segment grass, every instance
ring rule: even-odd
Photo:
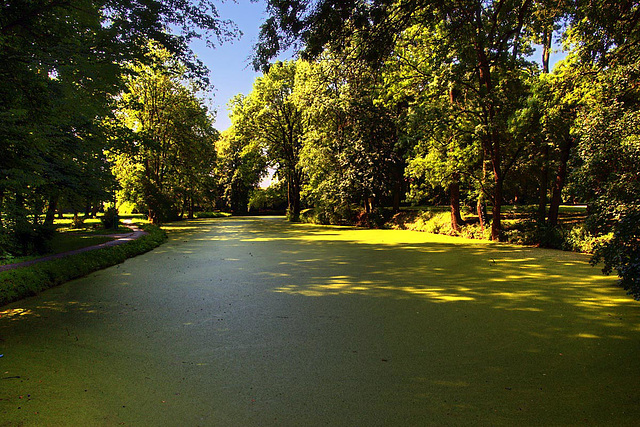
[[[48,242],[48,250],[42,254],[23,256],[8,256],[0,257],[0,265],[6,265],[36,259],[43,256],[52,255],[96,245],[110,241],[114,239],[113,235],[123,234],[132,232],[129,228],[121,225],[116,229],[105,229],[102,225],[100,217],[87,219],[83,222],[83,226],[78,228],[72,228],[73,216],[68,214],[61,218],[54,219],[54,227],[56,232],[52,240]],[[134,217],[131,223],[139,226],[149,223],[145,219]]]
[[[502,210],[502,217],[501,221],[503,229],[502,239],[507,242],[522,245],[533,245],[586,253],[592,253],[596,239],[584,229],[584,222],[586,218],[586,206],[560,206],[558,227],[551,229],[540,229],[535,221],[537,206],[515,205],[503,205]],[[442,206],[422,206],[402,210],[387,223],[388,228],[403,229],[448,235],[453,235],[476,239],[490,239],[491,219],[491,206],[487,207],[487,223],[484,231],[480,228],[477,214],[468,207],[462,207],[462,217],[466,222],[457,233],[450,228],[450,207]]]
[[[0,306],[38,293],[45,289],[58,285],[72,279],[78,278],[97,270],[120,263],[129,258],[148,251],[156,247],[166,240],[166,233],[158,227],[148,225],[144,227],[148,234],[137,239],[118,246],[113,246],[40,263],[8,271],[0,272]],[[61,240],[57,245],[57,250],[63,252],[97,244],[112,239],[105,236],[67,236],[63,234],[56,237]]]

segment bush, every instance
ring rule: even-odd
[[[335,225],[352,225],[356,224],[356,219],[358,215],[358,207],[347,204],[338,204],[334,205],[329,203],[318,203],[313,209],[309,209],[301,212],[300,221],[326,225],[332,224]]]
[[[304,223],[317,223],[315,209],[311,208],[307,209],[305,209],[301,211],[300,216],[300,221]]]
[[[105,211],[101,221],[105,229],[117,229],[120,221],[119,220],[118,210],[114,207],[110,207]]]
[[[216,218],[227,217],[231,215],[229,213],[221,212],[197,212],[194,214],[195,218]]]
[[[55,228],[51,226],[39,225],[35,226],[25,223],[23,227],[17,228],[14,237],[14,242],[9,247],[9,252],[22,255],[39,254],[49,253],[51,241],[55,235]]]
[[[593,253],[595,250],[598,243],[601,239],[591,234],[587,229],[583,223],[570,229],[564,234],[564,242],[561,249],[571,251],[586,253]]]
[[[165,231],[155,226],[147,225],[143,227],[148,234],[144,235],[136,240],[123,244],[82,253],[50,261],[43,262],[26,267],[0,272],[0,305],[4,305],[22,298],[35,295],[43,290],[86,275],[94,271],[120,263],[131,257],[150,251],[164,242],[167,237]]]
[[[72,220],[71,227],[73,229],[77,229],[84,228],[84,218],[76,214],[73,218]]]
[[[617,222],[613,228],[613,234],[611,238],[607,240],[600,240],[596,245],[596,249],[593,257],[591,261],[593,265],[604,261],[603,273],[610,274],[615,268],[619,278],[619,285],[623,287],[631,295],[637,300],[640,300],[640,209],[636,209],[625,213]]]
[[[417,212],[404,212],[397,214],[392,220],[392,228],[400,228],[417,231],[439,234],[456,235],[455,231],[451,229],[450,220],[451,222],[451,214],[448,212],[426,210]]]

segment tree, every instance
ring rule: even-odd
[[[2,235],[0,245],[4,249],[15,250],[17,240],[22,240],[24,249],[40,234],[40,216],[46,210],[45,223],[50,225],[60,197],[82,204],[97,203],[108,198],[112,185],[103,153],[109,139],[101,126],[111,113],[114,99],[122,88],[126,65],[136,60],[143,61],[148,47],[147,40],[154,40],[170,51],[186,65],[191,75],[206,82],[205,69],[188,48],[188,42],[195,37],[223,40],[235,34],[233,26],[219,19],[214,4],[208,0],[200,1],[196,8],[190,0],[112,0],[90,1],[18,0],[3,2],[0,12],[0,78],[3,83],[0,89],[0,144],[3,154],[0,159],[0,225]],[[176,30],[177,34],[167,32],[168,27]]]
[[[130,140],[118,147],[125,159],[119,162],[127,165],[123,170],[129,173],[119,174],[121,185],[126,188],[126,194],[137,194],[138,198],[130,200],[140,202],[148,212],[149,220],[157,224],[177,217],[186,210],[192,218],[199,183],[213,172],[215,157],[214,143],[218,137],[206,108],[195,94],[195,87],[185,87],[186,71],[167,51],[156,48],[149,55],[153,58],[152,66],[139,64],[134,66],[135,76],[129,79],[126,92],[121,95],[121,106],[116,115],[120,124],[130,130]]]
[[[391,206],[398,210],[403,182],[404,157],[396,126],[396,115],[391,101],[386,103],[382,72],[374,70],[364,61],[351,61],[349,67],[345,67],[339,58],[326,55],[316,63],[299,63],[300,78],[296,82],[295,97],[303,112],[308,127],[300,162],[309,179],[304,189],[305,198],[315,206],[317,216],[324,222],[335,222],[350,221],[350,205],[357,204],[363,207],[368,216],[378,207]]]
[[[243,95],[238,95],[230,103],[230,108],[232,112],[232,126],[223,133],[221,138],[216,144],[218,162],[215,174],[219,188],[219,192],[225,208],[236,214],[245,214],[248,210],[251,194],[258,186],[261,179],[265,174],[267,166],[267,161],[258,142],[250,137],[243,129],[239,129],[239,124],[244,119],[242,114],[243,110],[244,99]]]
[[[482,2],[475,0],[433,3],[427,2],[338,2],[327,0],[315,4],[312,9],[307,1],[270,2],[269,7],[272,17],[263,26],[260,43],[256,49],[258,63],[273,54],[281,46],[278,42],[282,39],[286,44],[298,40],[303,41],[306,55],[315,56],[326,47],[335,51],[344,51],[346,38],[356,38],[363,46],[358,52],[358,56],[378,64],[391,53],[399,37],[415,23],[419,23],[427,32],[433,34],[434,46],[432,61],[450,67],[449,80],[457,90],[465,90],[464,106],[461,110],[477,117],[476,133],[492,179],[490,193],[493,204],[492,239],[499,239],[501,230],[501,208],[506,177],[521,151],[509,126],[509,120],[522,103],[526,93],[523,75],[529,66],[524,56],[530,51],[530,42],[524,30],[535,23],[536,15],[533,1],[517,2]],[[483,185],[488,193],[488,182]]]
[[[233,110],[234,124],[237,134],[246,139],[258,142],[264,151],[270,164],[276,171],[277,176],[286,183],[288,191],[288,215],[291,221],[298,221],[300,212],[300,196],[303,180],[303,173],[299,163],[299,159],[302,142],[306,130],[302,115],[292,96],[294,90],[297,73],[297,63],[292,61],[274,63],[266,73],[255,81],[252,92]]]

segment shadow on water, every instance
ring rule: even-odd
[[[100,301],[84,298],[47,297],[10,305],[0,313],[0,339],[4,330],[30,329],[30,319],[63,318],[57,324],[91,324],[112,337],[112,346],[131,346],[138,353],[137,343],[158,350],[157,371],[174,370],[176,378],[189,378],[189,388],[179,390],[197,404],[193,383],[203,395],[220,389],[214,397],[225,404],[233,426],[250,419],[251,410],[226,397],[256,398],[246,390],[259,384],[282,397],[264,396],[265,402],[247,425],[257,425],[291,405],[291,425],[345,422],[343,417],[358,414],[352,425],[360,425],[367,419],[390,425],[461,425],[484,424],[488,425],[602,423],[615,419],[627,423],[638,411],[637,357],[640,352],[640,305],[615,285],[615,278],[603,276],[584,255],[404,231],[358,229],[287,223],[283,218],[246,218],[186,221],[167,225],[170,241],[132,264],[147,273],[163,262],[161,279],[149,286],[148,279],[136,281],[135,270],[112,268],[103,274],[119,292]],[[156,370],[132,375],[139,384],[155,377]],[[156,326],[161,309],[170,313],[168,325]],[[109,330],[127,322],[137,326],[124,332]],[[73,329],[59,334],[75,345]],[[163,352],[166,348],[183,355],[180,360]],[[328,410],[317,407],[317,399],[326,399]],[[139,356],[147,364],[147,354]]]
[[[175,253],[187,256],[198,253],[203,242],[224,243],[226,249],[252,247],[254,254],[241,253],[238,258],[225,257],[220,260],[253,262],[262,257],[259,271],[253,271],[254,280],[273,282],[273,292],[314,297],[345,295],[359,295],[382,298],[415,298],[434,303],[452,303],[482,305],[504,311],[545,312],[555,316],[570,311],[588,323],[599,323],[614,329],[623,327],[613,313],[622,308],[636,310],[640,305],[615,285],[615,278],[603,276],[598,269],[590,266],[586,255],[534,248],[515,246],[407,231],[387,230],[373,230],[288,223],[281,217],[234,217],[212,220],[193,220],[165,225],[171,240],[153,252],[158,254]],[[37,310],[72,310],[93,313],[98,309],[89,305],[71,302],[62,307],[43,304]],[[0,313],[3,318],[20,318],[34,313],[34,309],[13,308]],[[640,332],[640,325],[634,324],[630,330]],[[131,273],[122,273],[124,279]]]

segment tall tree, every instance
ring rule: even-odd
[[[305,188],[306,197],[316,206],[317,215],[326,217],[323,221],[341,221],[350,219],[341,217],[349,214],[349,205],[360,204],[368,214],[376,207],[391,206],[400,200],[400,191],[394,192],[403,181],[403,159],[397,131],[394,110],[385,102],[382,70],[374,70],[365,63],[352,61],[349,67],[344,67],[340,59],[328,55],[316,63],[299,63],[300,76],[297,80],[295,94],[308,126],[301,162],[309,180]]]
[[[149,220],[155,223],[174,218],[186,209],[192,215],[199,178],[213,173],[215,157],[214,142],[219,137],[213,127],[206,108],[195,94],[195,88],[185,86],[186,71],[167,50],[156,48],[148,54],[153,58],[152,66],[139,64],[135,66],[135,77],[131,77],[121,98],[121,106],[117,113],[119,122],[130,130],[130,141],[117,148],[128,160],[129,167],[136,171],[136,179],[132,180],[129,174],[120,175],[121,185],[134,185],[148,213]]]
[[[234,35],[235,28],[219,18],[212,1],[166,0],[29,0],[4,1],[0,10],[0,91],[0,146],[3,154],[0,158],[0,216],[9,220],[0,224],[4,236],[11,240],[19,233],[27,239],[39,233],[36,224],[43,209],[49,210],[45,222],[50,223],[60,195],[64,193],[67,198],[104,199],[111,185],[107,176],[96,172],[106,170],[102,153],[108,139],[100,126],[111,113],[115,97],[122,88],[127,63],[145,60],[149,39],[154,40],[170,51],[185,64],[193,77],[206,81],[205,69],[188,48],[189,40],[199,37],[220,41]],[[177,33],[168,33],[169,28]]]
[[[314,56],[327,47],[335,51],[344,51],[345,38],[357,38],[363,45],[357,56],[378,64],[392,52],[397,40],[407,28],[417,22],[432,33],[438,47],[434,61],[450,65],[450,79],[458,87],[467,89],[466,111],[473,109],[478,121],[476,133],[492,177],[491,199],[493,206],[492,239],[499,239],[501,230],[501,211],[505,179],[520,151],[509,127],[510,116],[523,100],[522,72],[528,67],[526,56],[530,51],[530,39],[526,37],[525,29],[534,23],[536,16],[533,1],[497,1],[483,2],[476,0],[433,2],[339,2],[329,0],[313,3],[293,0],[282,2],[268,2],[272,17],[263,26],[261,42],[256,49],[257,63],[273,54],[281,47],[298,40],[303,41],[306,55]],[[518,95],[512,96],[514,89]]]
[[[218,160],[215,174],[223,207],[235,214],[242,214],[247,213],[252,191],[256,189],[267,168],[267,160],[258,141],[254,139],[248,129],[241,125],[246,122],[243,109],[245,97],[238,94],[230,103],[232,126],[223,133],[221,138],[216,144]]]
[[[302,142],[306,130],[301,112],[293,98],[293,94],[297,72],[297,63],[292,61],[274,63],[265,74],[254,82],[253,90],[244,101],[232,114],[237,118],[235,124],[237,133],[242,133],[246,137],[259,142],[263,148],[271,165],[276,171],[279,178],[285,181],[288,189],[288,216],[293,221],[298,221],[301,207],[300,195],[303,182],[303,173],[299,163],[299,159]]]

